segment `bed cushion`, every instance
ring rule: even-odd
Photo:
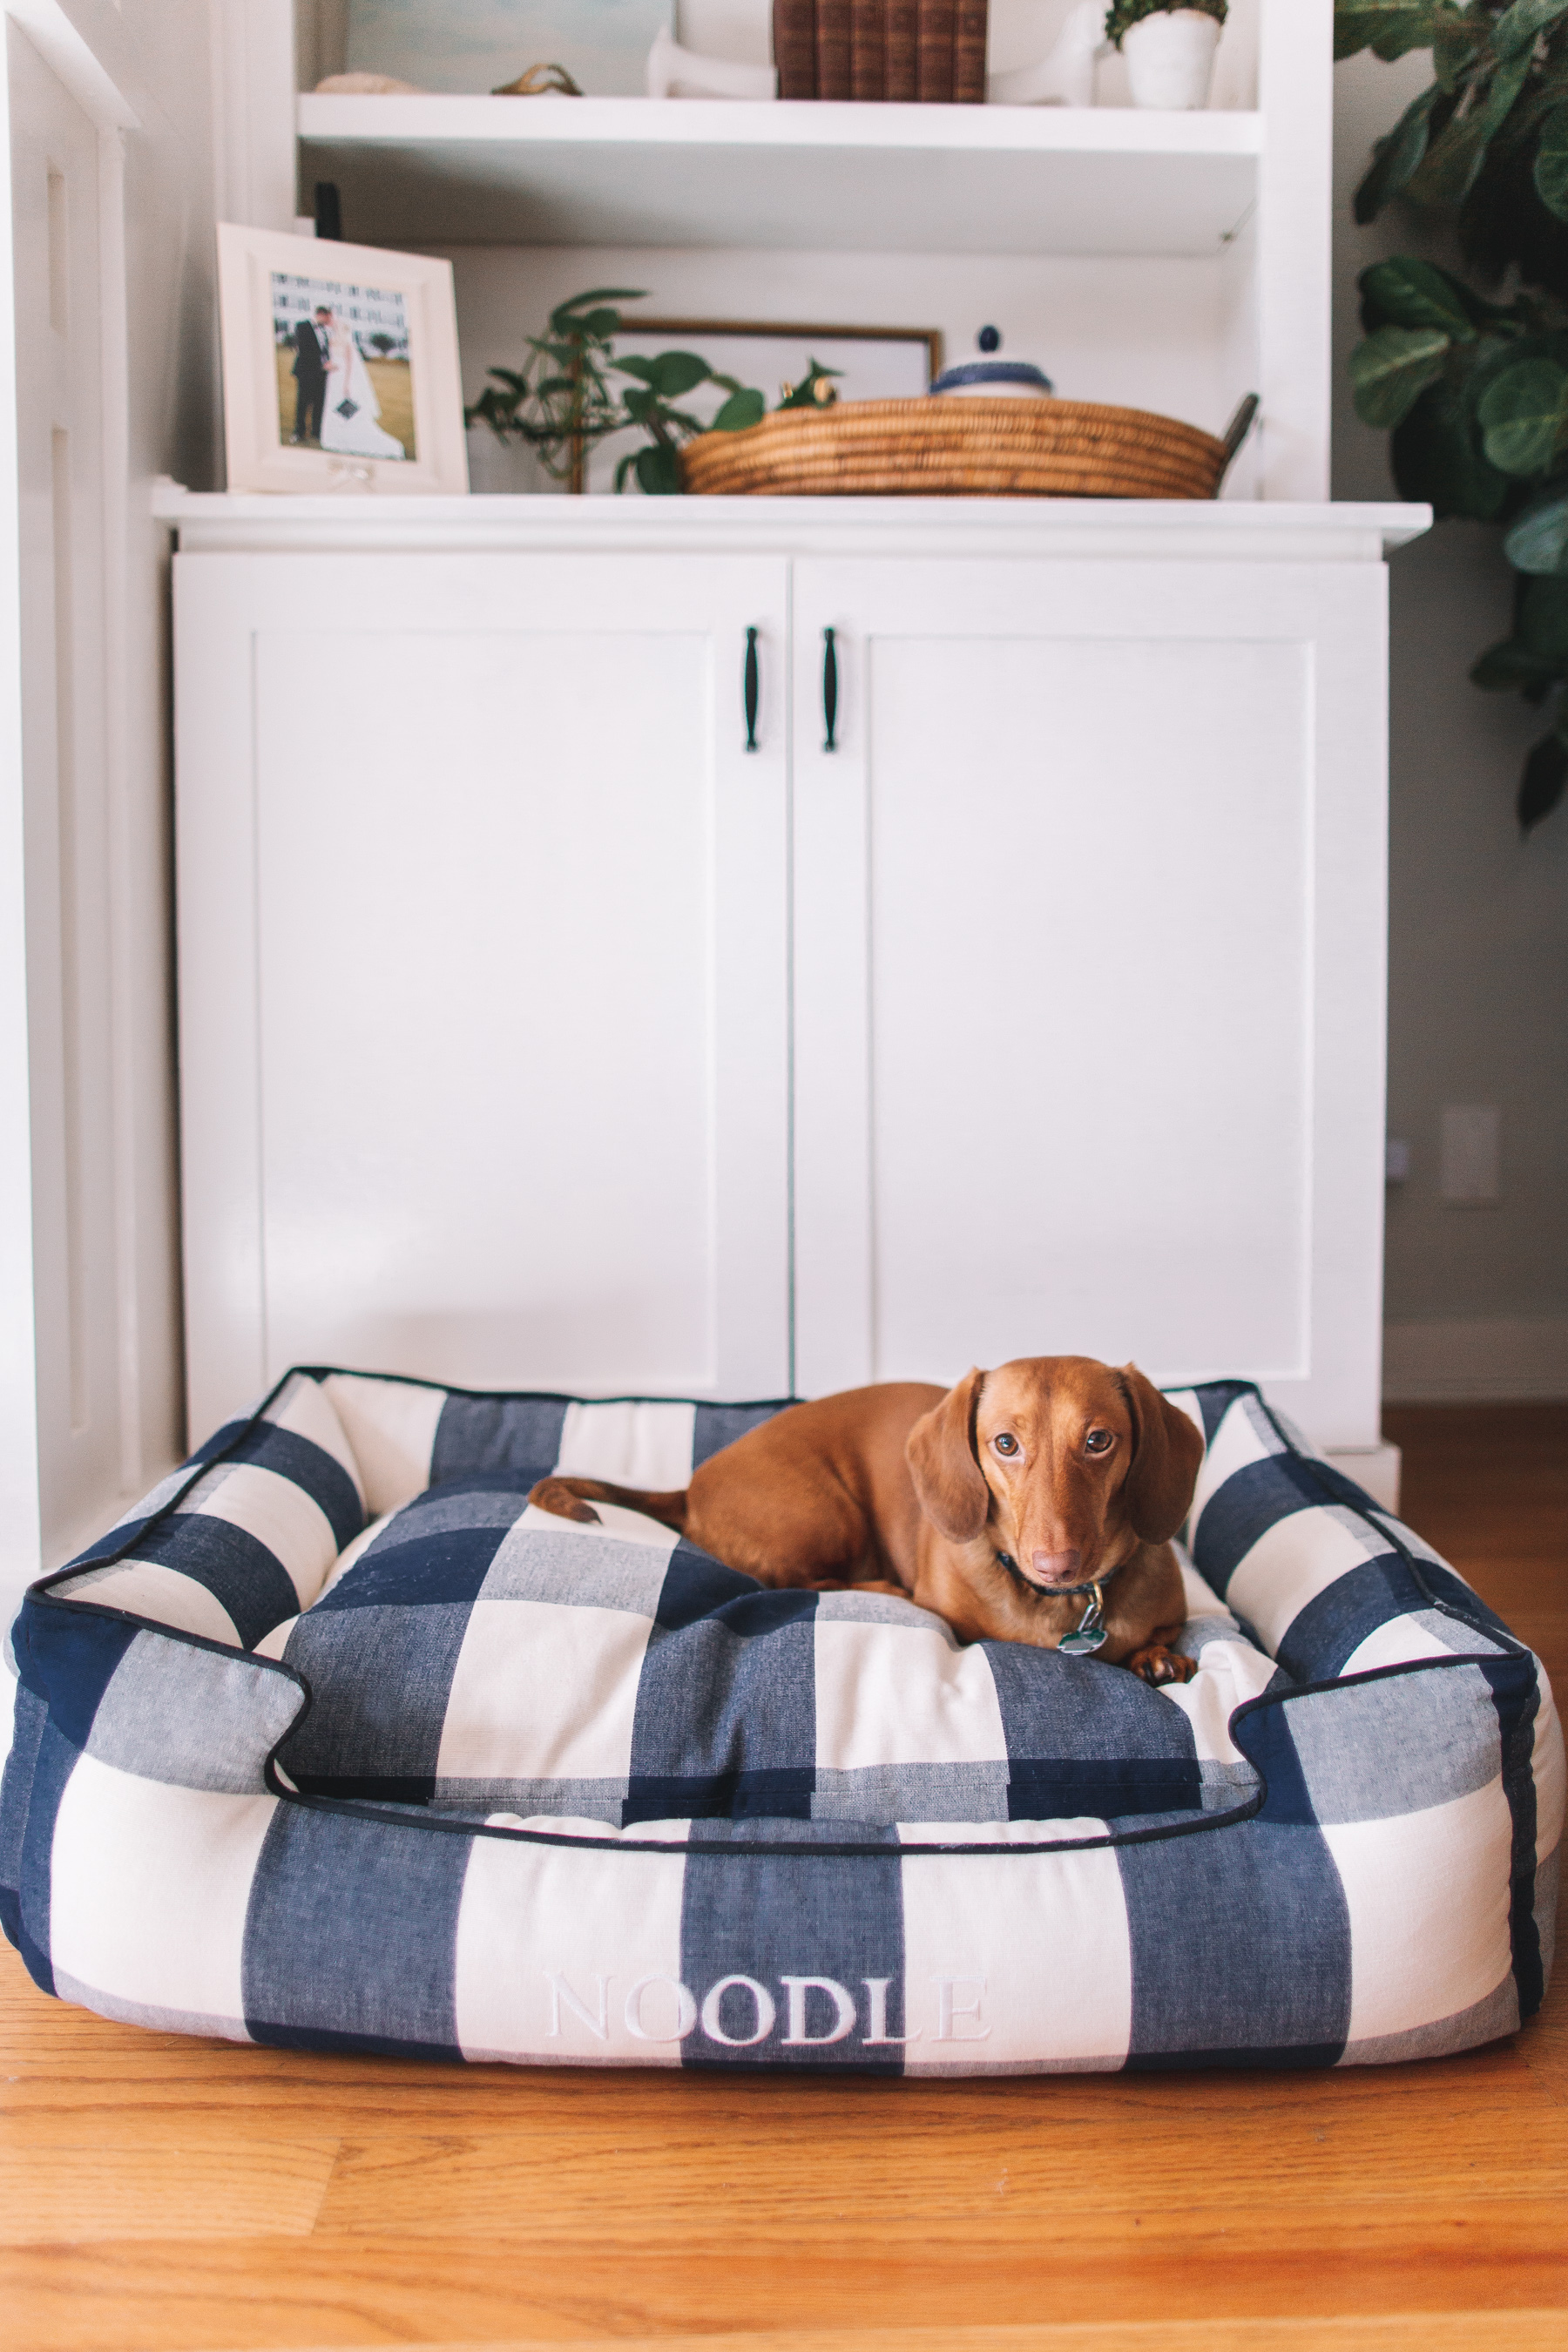
[[[1207,1444],[1188,1533],[1191,1683],[1157,1691],[1100,1662],[989,1642],[964,1648],[928,1612],[883,1596],[767,1591],[626,1510],[581,1528],[526,1505],[532,1481],[554,1468],[663,1486],[778,1408],[466,1394],[415,1381],[297,1370],[69,1570],[33,1589],[15,1626],[16,1734],[0,1806],[0,1917],[40,1985],[114,2016],[259,2041],[552,2063],[815,2063],[945,2072],[1218,2063],[1346,2063],[1473,2046],[1531,2015],[1544,1986],[1562,1801],[1562,1739],[1539,1664],[1444,1562],[1311,1452],[1246,1383],[1180,1392]]]

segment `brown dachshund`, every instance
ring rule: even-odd
[[[728,1566],[773,1587],[868,1590],[907,1597],[943,1618],[964,1643],[984,1638],[1096,1653],[1155,1684],[1190,1678],[1194,1662],[1171,1647],[1187,1619],[1181,1571],[1170,1540],[1187,1515],[1205,1447],[1199,1430],[1131,1365],[1119,1371],[1085,1357],[1019,1360],[989,1372],[973,1370],[950,1391],[914,1382],[876,1385],[789,1407],[700,1465],[685,1491],[648,1494],[580,1476],[551,1476],[535,1485],[529,1500],[558,1517],[595,1522],[595,1499],[631,1507],[673,1528]]]

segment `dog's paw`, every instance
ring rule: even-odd
[[[538,1481],[531,1491],[528,1499],[529,1503],[549,1513],[583,1524],[600,1524],[600,1516],[591,1505],[574,1492],[567,1480],[552,1476]]]
[[[1161,1643],[1152,1643],[1136,1651],[1123,1662],[1128,1669],[1153,1686],[1189,1681],[1196,1670],[1196,1661],[1184,1654],[1170,1650]]]

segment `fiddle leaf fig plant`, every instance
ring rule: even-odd
[[[648,446],[626,453],[616,467],[614,488],[620,492],[633,478],[646,495],[679,494],[678,452],[684,441],[709,430],[739,430],[761,421],[766,406],[763,394],[718,371],[698,353],[673,350],[650,357],[616,358],[613,344],[626,323],[618,304],[644,298],[640,290],[607,289],[581,293],[552,310],[544,336],[526,339],[530,356],[521,371],[492,367],[488,373],[495,381],[465,413],[467,424],[484,422],[502,443],[514,439],[532,448],[547,472],[579,493],[585,488],[587,453],[599,440],[632,425],[644,430]],[[709,421],[674,404],[707,383],[728,394]],[[610,383],[612,374],[632,379],[629,389]]]
[[[1389,432],[1392,471],[1402,497],[1430,502],[1436,514],[1504,526],[1504,551],[1516,575],[1511,633],[1476,660],[1469,676],[1483,689],[1512,691],[1550,710],[1551,726],[1527,754],[1516,798],[1517,817],[1525,833],[1551,813],[1568,791],[1568,0],[1335,0],[1335,57],[1368,48],[1384,61],[1429,47],[1435,77],[1377,145],[1353,200],[1356,220],[1369,224],[1397,196],[1449,223],[1459,263],[1509,299],[1492,300],[1455,272],[1408,256],[1376,263],[1360,275],[1363,338],[1350,358],[1355,409],[1364,422]]]

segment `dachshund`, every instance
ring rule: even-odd
[[[972,1370],[949,1391],[917,1382],[881,1383],[790,1406],[703,1462],[684,1491],[647,1493],[586,1477],[550,1475],[531,1488],[530,1503],[572,1521],[597,1522],[596,1500],[646,1513],[728,1566],[773,1587],[888,1593],[909,1599],[942,1618],[962,1641],[1009,1641],[1099,1656],[1156,1685],[1189,1679],[1194,1662],[1173,1646],[1187,1619],[1183,1580],[1171,1540],[1189,1512],[1205,1444],[1197,1426],[1136,1370],[1072,1355],[1013,1360],[992,1371]]]

